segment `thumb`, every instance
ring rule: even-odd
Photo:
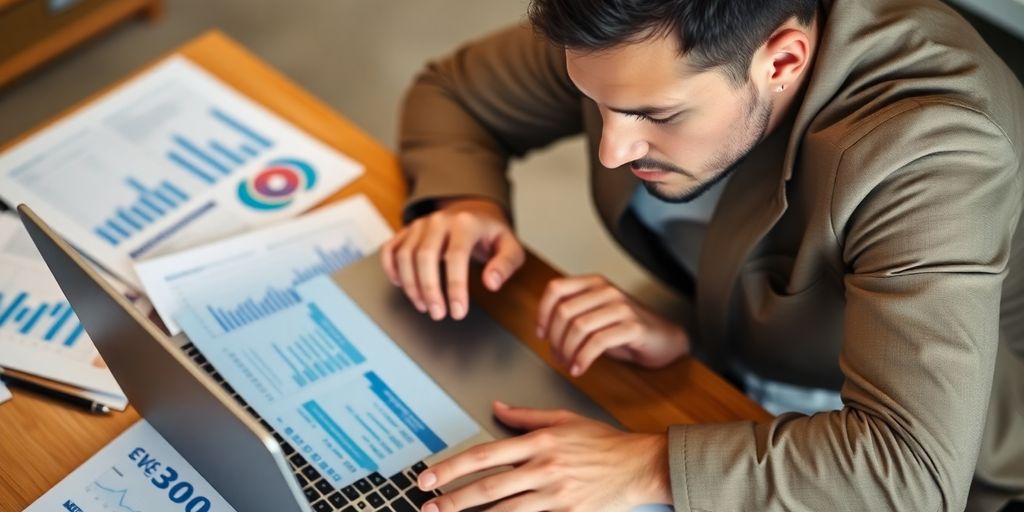
[[[485,266],[483,272],[483,282],[490,291],[497,291],[504,283],[523,263],[525,259],[525,252],[521,244],[511,231],[505,231],[498,236],[493,246],[494,250],[492,256]]]
[[[493,409],[496,417],[504,424],[515,429],[531,431],[560,424],[572,418],[573,414],[567,411],[512,407],[499,401],[495,401]]]

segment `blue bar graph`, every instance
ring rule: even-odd
[[[197,179],[205,185],[212,185],[240,168],[267,149],[273,146],[274,142],[238,118],[218,108],[213,108],[208,111],[210,124],[203,131],[206,135],[183,133],[170,134],[165,156],[173,166],[185,172],[190,178]]]
[[[206,305],[206,310],[216,321],[225,334],[227,333],[287,308],[300,303],[301,299],[293,289],[280,289],[268,286],[266,293],[261,298],[248,298],[237,304],[226,308],[210,305]]]
[[[59,343],[66,347],[73,347],[84,332],[73,310],[64,300],[53,303],[41,302],[33,305],[28,291],[0,291],[0,333],[4,331],[48,343]]]
[[[298,285],[320,275],[331,274],[360,259],[364,256],[361,250],[348,240],[336,247],[326,249],[318,245],[314,246],[314,250],[318,259],[316,263],[303,268],[293,270],[293,285]]]
[[[115,206],[112,213],[93,229],[93,233],[112,246],[117,246],[141,232],[172,210],[177,208],[189,200],[188,194],[172,183],[164,181],[154,188],[148,187],[134,178],[127,178],[124,183],[131,191],[137,194],[136,202],[132,204]]]

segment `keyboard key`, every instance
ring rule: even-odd
[[[368,504],[364,501],[359,501],[355,503],[355,507],[359,510],[367,510],[368,508]]]
[[[320,494],[316,490],[316,489],[310,486],[308,486],[303,489],[303,492],[308,501],[311,503],[315,501],[320,498]]]
[[[412,471],[417,475],[421,474],[421,473],[427,469],[427,465],[424,462],[420,461],[415,464],[411,467]]]
[[[302,466],[306,465],[306,460],[298,453],[294,453],[289,459],[292,464],[297,468],[301,468]]]
[[[365,479],[361,479],[356,481],[354,485],[361,493],[365,494],[373,490],[373,486]]]
[[[427,491],[423,491],[414,486],[406,491],[405,495],[418,507],[420,507],[425,503],[435,497],[434,493]]]
[[[327,501],[321,500],[312,505],[315,512],[331,512],[333,509]]]
[[[358,512],[358,510],[353,506],[349,506],[344,509],[340,512]]]
[[[316,480],[320,479],[321,476],[314,466],[307,466],[302,469],[302,474],[308,479],[315,482]]]
[[[391,481],[400,489],[406,489],[412,485],[412,481],[402,473],[398,473],[391,477]]]
[[[376,512],[393,512],[391,508],[387,506],[381,508]]]
[[[414,506],[405,499],[404,498],[400,498],[391,503],[391,506],[395,512],[418,512],[418,508]]]
[[[376,509],[384,505],[385,501],[377,492],[373,492],[368,495],[366,499],[369,504]]]
[[[379,489],[381,493],[385,499],[390,500],[394,498],[399,495],[399,490],[395,486],[390,483],[388,483]]]
[[[380,486],[387,482],[387,480],[377,472],[373,472],[368,478],[371,483],[375,486]]]
[[[348,499],[353,501],[359,499],[360,495],[359,491],[353,486],[351,485],[342,489],[342,492]]]
[[[325,479],[321,479],[315,482],[315,486],[322,494],[326,495],[330,493],[334,490],[333,486]]]
[[[348,501],[340,491],[336,491],[327,498],[333,506],[338,507],[345,505]]]
[[[294,475],[300,487],[305,487],[310,482],[300,473],[294,473]]]
[[[286,456],[289,456],[295,452],[295,450],[290,443],[285,443],[281,444],[282,449]]]

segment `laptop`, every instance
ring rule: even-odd
[[[376,257],[367,257],[332,276],[334,281],[402,350],[480,426],[480,433],[464,442],[446,448],[391,475],[373,473],[340,490],[334,487],[230,386],[198,349],[180,334],[173,339],[126,301],[72,248],[26,205],[19,205],[18,211],[33,241],[103,358],[135,409],[238,511],[333,511],[358,512],[371,510],[401,512],[417,511],[425,501],[483,475],[474,475],[434,492],[421,492],[415,484],[416,476],[431,465],[479,443],[515,435],[492,417],[491,402],[496,399],[520,406],[567,409],[618,426],[616,421],[477,307],[462,321],[433,321],[415,311],[401,293],[387,279]]]

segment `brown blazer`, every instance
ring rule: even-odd
[[[469,45],[428,67],[408,93],[400,132],[401,160],[413,184],[407,217],[430,210],[432,198],[481,195],[509,207],[508,160],[565,136],[584,133],[590,141],[593,195],[604,224],[637,259],[693,299],[693,309],[680,317],[716,362],[737,361],[771,379],[842,390],[844,409],[810,416],[786,413],[770,422],[673,426],[669,433],[673,493],[676,510],[963,510],[969,499],[971,510],[993,510],[1009,497],[1024,496],[1024,244],[1020,220],[1024,198],[1024,92],[1014,76],[965,21],[937,0],[838,0],[825,2],[822,39],[804,98],[785,129],[776,130],[733,174],[710,223],[694,283],[663,250],[674,241],[653,239],[627,207],[636,182],[627,169],[605,170],[595,156],[602,123],[595,105],[574,88],[565,71],[564,52],[543,42],[526,27],[512,28]]]

